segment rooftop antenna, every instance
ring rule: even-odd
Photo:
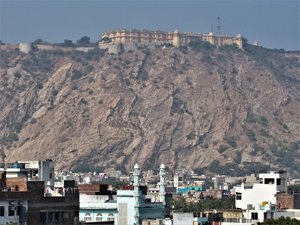
[[[220,17],[217,17],[217,35],[221,35],[221,28],[220,21]]]

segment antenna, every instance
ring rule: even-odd
[[[214,28],[212,23],[211,27],[211,31],[213,34],[214,30],[213,28]]]
[[[220,21],[220,17],[217,17],[217,35],[221,35],[221,28]]]

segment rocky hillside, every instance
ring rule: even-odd
[[[199,172],[209,172],[237,175],[257,171],[261,169],[287,169],[295,175],[300,176],[300,52],[285,52],[247,46],[243,52],[231,46],[218,49],[205,45],[194,44],[187,48],[178,49],[173,47],[150,49],[142,48],[137,51],[114,55],[96,49],[87,53],[69,49],[35,50],[29,54],[20,53],[17,48],[10,46],[1,46],[0,76],[0,150],[5,161],[45,159],[50,158],[56,161],[57,167],[82,171],[112,167],[123,170],[129,170],[137,161],[145,169],[157,168],[162,161],[171,169],[190,167]]]

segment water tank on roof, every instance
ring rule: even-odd
[[[269,201],[265,206],[265,210],[271,210],[271,203]]]

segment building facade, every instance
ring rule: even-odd
[[[185,46],[192,41],[198,40],[202,41],[206,41],[213,45],[217,46],[230,45],[237,44],[238,48],[243,49],[243,38],[241,34],[239,34],[235,37],[222,35],[215,35],[212,31],[208,34],[197,33],[189,32],[180,32],[177,30],[171,32],[159,31],[140,30],[132,29],[122,29],[120,30],[116,30],[102,34],[100,38],[99,47],[102,48],[106,48],[110,45],[116,45],[120,43],[124,45],[133,45],[131,44],[140,45],[153,46],[165,44],[170,44],[176,47]]]
[[[252,223],[257,222],[263,222],[270,219],[276,219],[281,216],[295,218],[299,219],[300,213],[299,209],[295,209],[295,196],[291,195],[287,193],[287,171],[272,172],[267,173],[262,173],[258,174],[258,180],[250,186],[243,183],[240,185],[235,187],[235,193],[236,197],[235,206],[240,209],[242,209],[244,218]]]
[[[141,172],[139,166],[136,164],[133,172],[134,182],[132,186],[127,186],[122,189],[115,191],[117,192],[108,191],[107,187],[99,185],[97,187],[94,185],[79,186],[80,192],[80,221],[87,222],[114,221],[114,225],[141,225],[144,220],[159,219],[165,219],[166,191],[166,177],[165,166],[161,165],[160,169],[159,198],[159,202],[151,202],[146,199],[147,187],[141,185],[140,181],[141,177]]]
[[[31,180],[33,174],[31,174],[32,170],[27,168],[24,163],[9,163],[5,164],[1,164],[0,175],[0,224],[19,225],[29,225],[33,224],[38,225],[50,225],[54,224],[67,225],[78,225],[79,203],[79,193],[74,181],[64,181],[62,187],[57,188],[53,186],[49,180],[46,182],[42,180],[36,179]],[[44,171],[48,171],[49,165],[48,161],[42,161],[44,162],[36,162],[36,165],[41,165],[45,162],[45,168],[40,167],[40,172]]]

